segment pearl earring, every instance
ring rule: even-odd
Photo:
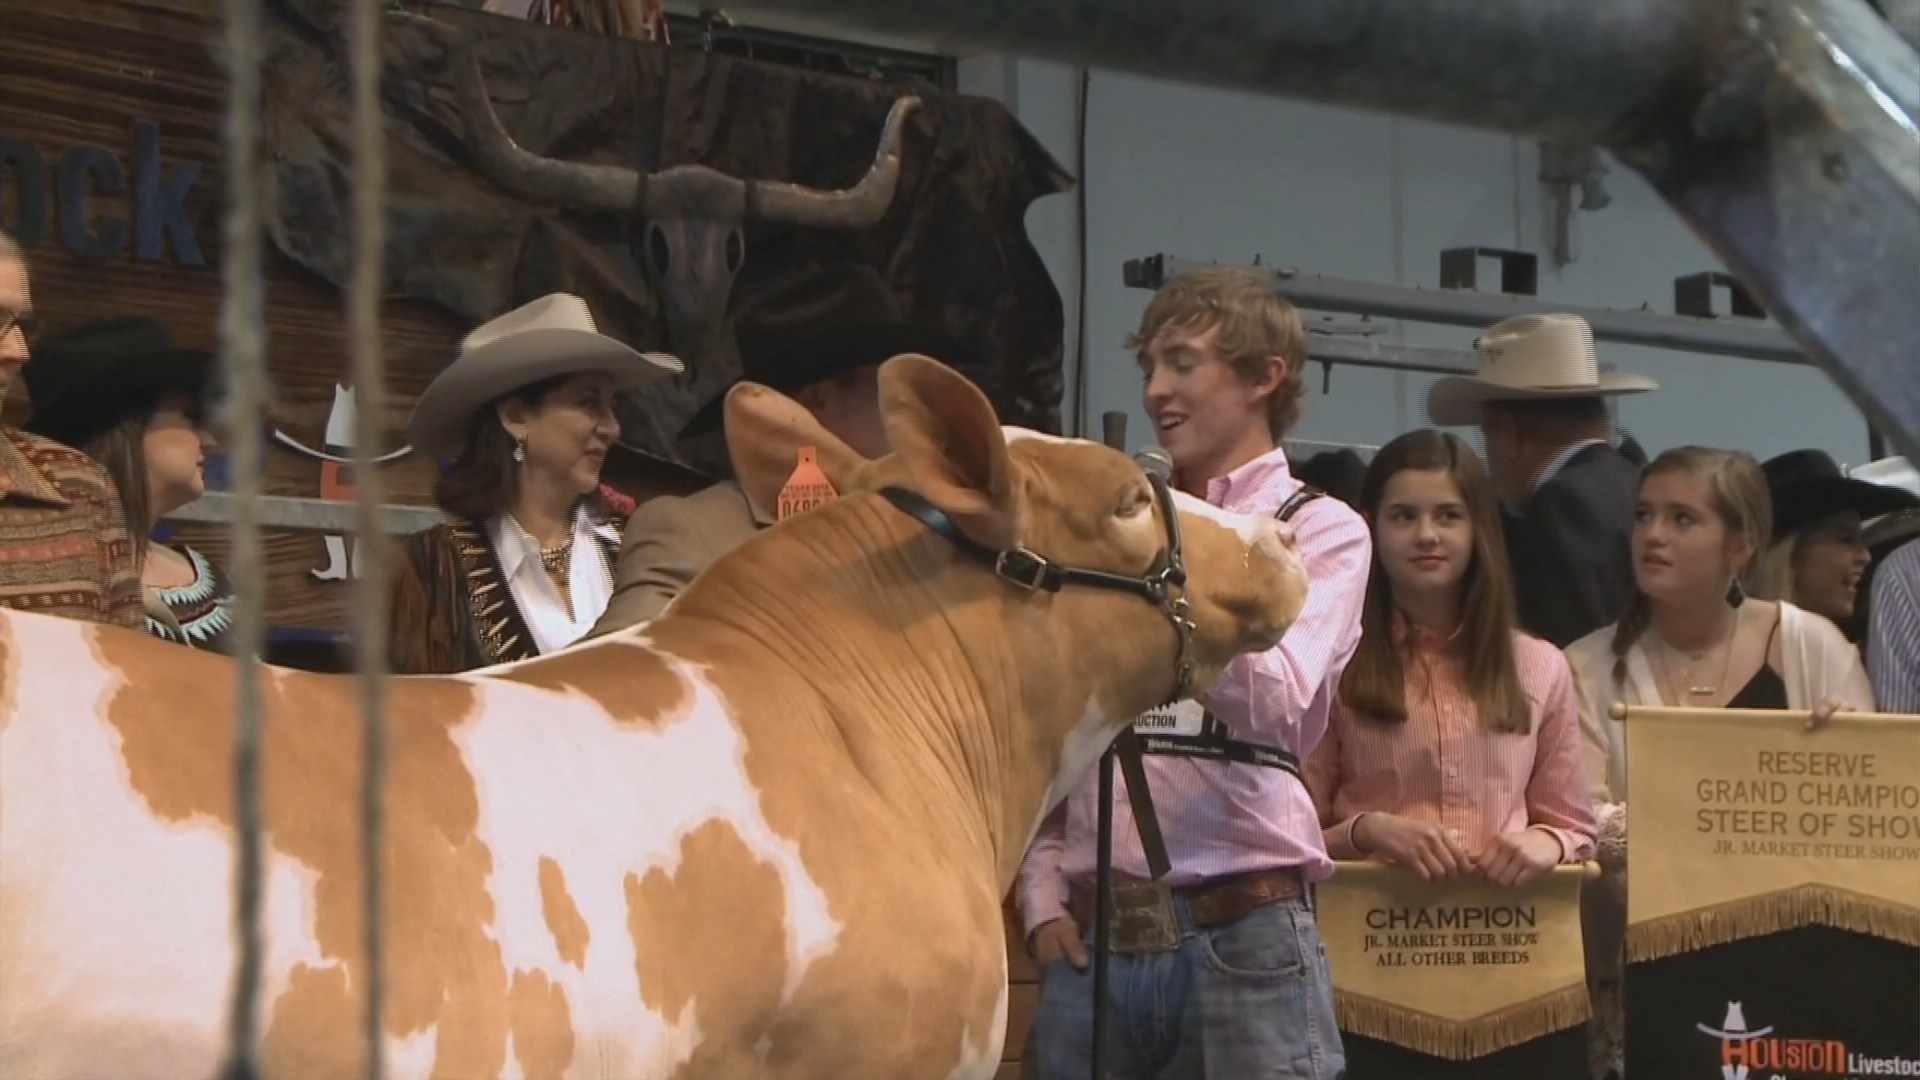
[[[512,459],[517,463],[524,463],[526,459],[526,441],[523,437],[515,439],[512,455]]]

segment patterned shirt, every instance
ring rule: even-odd
[[[1549,643],[1522,633],[1514,634],[1515,662],[1533,717],[1529,733],[1491,733],[1480,724],[1457,645],[1397,619],[1395,628],[1405,666],[1405,722],[1385,724],[1336,706],[1329,731],[1309,763],[1306,778],[1319,811],[1328,850],[1337,858],[1361,858],[1352,840],[1353,823],[1365,811],[1385,812],[1453,829],[1469,852],[1480,852],[1494,837],[1533,826],[1559,839],[1563,862],[1579,862],[1592,855],[1597,819],[1584,773],[1578,701],[1566,655]]]
[[[1896,549],[1874,573],[1870,606],[1870,624],[1867,636],[1869,672],[1875,701],[1882,712],[1920,715],[1920,608],[1920,540],[1911,540]]]
[[[141,629],[145,618],[143,597],[117,492],[104,470],[84,453],[12,427],[0,427],[0,606]]]
[[[1371,560],[1370,534],[1361,517],[1338,499],[1324,497],[1308,501],[1291,519],[1311,585],[1305,606],[1278,646],[1264,653],[1235,658],[1214,688],[1200,699],[1234,739],[1282,749],[1306,760],[1325,734],[1333,688],[1358,643],[1361,607]],[[1164,882],[1177,887],[1246,872],[1297,867],[1313,882],[1332,875],[1311,798],[1298,779],[1278,768],[1149,754],[1143,764],[1172,867]],[[1077,789],[1043,823],[1023,863],[1018,887],[1026,931],[1067,914],[1067,882],[1091,882],[1095,868],[1098,776],[1091,770]],[[1243,514],[1271,516],[1303,485],[1291,475],[1283,449],[1276,449],[1207,485],[1207,502]],[[1114,871],[1145,878],[1148,871],[1122,776],[1115,772],[1113,862]]]

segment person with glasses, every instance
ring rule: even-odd
[[[11,425],[0,423],[0,606],[141,629],[145,617],[138,566],[114,482],[100,465],[79,450]],[[28,338],[33,328],[33,305],[26,254],[13,238],[0,231],[0,399],[31,356]]]
[[[174,343],[162,323],[140,317],[94,321],[40,341],[22,374],[34,406],[26,430],[82,450],[106,468],[115,485],[140,572],[147,632],[176,643],[227,653],[233,617],[232,587],[206,556],[192,546],[170,546],[150,537],[156,524],[205,493],[205,454],[213,445],[210,392],[215,362],[211,352]]]

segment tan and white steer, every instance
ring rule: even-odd
[[[515,667],[392,681],[384,849],[384,1045],[391,1076],[449,1078],[990,1078],[999,1060],[1008,1001],[1000,903],[1041,814],[1070,788],[1120,726],[1173,690],[1180,638],[1161,605],[1111,588],[1022,589],[876,491],[890,484],[919,494],[978,545],[1033,550],[1054,563],[1143,579],[1165,558],[1169,539],[1144,473],[1118,451],[1002,429],[975,388],[935,361],[908,355],[884,366],[881,385],[892,456],[868,463],[827,434],[795,403],[761,386],[739,386],[726,400],[729,446],[747,489],[769,503],[807,445],[843,497],[773,528],[718,561],[657,621]],[[0,613],[0,1076],[55,1080],[208,1079],[222,1060],[234,957],[233,663],[224,658],[91,624]],[[352,679],[270,669],[265,676],[262,1065],[273,1079],[364,1076],[361,860],[357,806],[362,728]],[[1195,679],[1204,687],[1235,654],[1271,647],[1298,612],[1308,584],[1285,528],[1179,498]]]

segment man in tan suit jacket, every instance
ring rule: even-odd
[[[877,374],[879,363],[901,353],[921,353],[973,374],[964,348],[947,337],[906,324],[879,274],[867,266],[842,266],[807,273],[777,289],[741,313],[735,328],[744,379],[772,386],[806,406],[832,434],[871,459],[889,452],[879,410]],[[658,496],[642,504],[628,520],[615,570],[614,595],[589,638],[654,619],[707,565],[775,521],[771,510],[754,507],[739,484],[728,479],[686,497]],[[679,433],[682,439],[718,431],[721,426],[724,392],[716,395]]]

